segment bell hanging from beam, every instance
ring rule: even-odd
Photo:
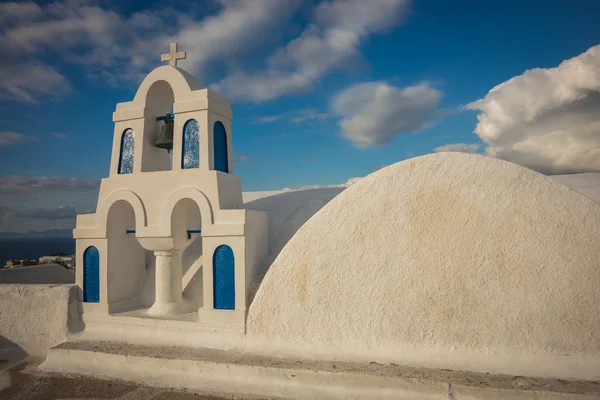
[[[171,114],[167,114],[164,116],[159,117],[156,119],[165,123],[161,126],[161,130],[158,138],[155,144],[155,147],[165,149],[168,151],[172,150],[173,146],[173,118]]]

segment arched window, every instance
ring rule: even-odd
[[[121,139],[120,156],[119,161],[118,174],[128,174],[133,173],[134,161],[134,154],[135,144],[134,131],[128,127],[123,133]]]
[[[83,290],[84,302],[99,302],[100,296],[100,289],[99,252],[97,248],[93,246],[89,246],[84,252],[83,259],[84,263],[83,274]]]
[[[225,128],[223,124],[218,120],[214,125],[214,170],[220,171],[228,173],[229,172],[228,163],[228,159],[227,136]]]
[[[214,309],[226,309],[231,310],[235,309],[235,267],[233,250],[228,245],[222,245],[216,248],[213,257],[213,278],[214,282],[213,289],[213,305]]]
[[[184,169],[199,168],[199,127],[198,122],[194,119],[190,119],[184,124],[183,135],[181,168]]]

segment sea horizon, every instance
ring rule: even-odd
[[[32,260],[44,256],[51,255],[52,253],[61,252],[71,255],[75,254],[75,240],[71,237],[43,237],[39,238],[21,237],[6,237],[0,239],[0,268],[4,267],[7,261],[13,259],[23,259]]]

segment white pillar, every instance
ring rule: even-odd
[[[193,304],[183,300],[182,295],[182,272],[181,251],[155,251],[156,263],[155,298],[155,302],[148,312],[150,315],[163,316],[186,313],[194,311]]]

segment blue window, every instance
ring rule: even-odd
[[[121,139],[120,156],[119,161],[118,174],[128,174],[133,173],[134,161],[135,140],[134,135],[134,131],[128,127],[123,133]]]
[[[224,126],[221,122],[217,121],[214,126],[214,170],[220,171],[228,173],[229,172],[228,163],[228,151],[227,136],[226,131]]]
[[[83,255],[84,263],[83,278],[84,282],[83,287],[84,302],[99,302],[100,294],[99,295],[100,287],[99,255],[98,248],[91,246],[85,250]]]
[[[220,245],[215,251],[213,257],[213,275],[214,283],[213,294],[214,308],[231,310],[235,309],[235,288],[234,257],[232,249],[226,245]]]
[[[183,131],[183,142],[182,146],[183,150],[182,155],[181,168],[184,169],[199,168],[199,127],[198,122],[194,119],[190,119],[185,123]]]

